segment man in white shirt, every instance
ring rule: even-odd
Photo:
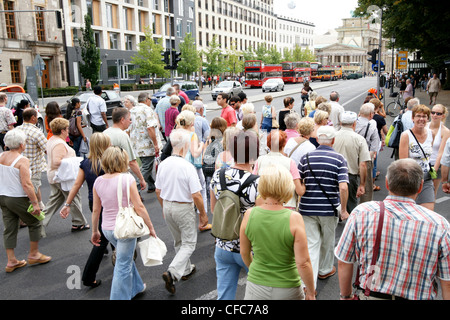
[[[94,96],[88,99],[87,103],[87,107],[90,114],[90,122],[93,133],[98,132],[102,132],[109,127],[106,116],[107,108],[105,100],[101,97],[102,91],[101,86],[95,86],[93,90],[94,92]]]
[[[343,107],[338,103],[339,101],[339,96],[338,92],[334,91],[333,90],[330,94],[331,113],[330,112],[329,120],[332,121],[334,127],[336,131],[339,131],[341,127],[341,123],[340,125],[342,115],[345,111]]]
[[[190,145],[190,135],[186,134],[184,130],[173,130],[170,136],[170,141],[173,147],[173,151],[172,155],[161,163],[158,169],[155,185],[158,199],[163,209],[164,218],[174,240],[175,250],[176,254],[163,276],[165,283],[165,288],[172,294],[176,293],[174,282],[181,280],[187,280],[196,270],[195,265],[191,264],[190,258],[195,249],[197,241],[196,212],[194,208],[194,203],[199,211],[199,227],[205,227],[208,223],[208,218],[205,210],[201,193],[202,187],[199,181],[197,173],[193,165],[184,158]]]

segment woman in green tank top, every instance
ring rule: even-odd
[[[305,299],[301,283],[306,287],[306,300],[315,300],[313,272],[308,250],[306,234],[303,220],[300,214],[283,207],[283,203],[287,202],[292,197],[294,186],[290,172],[284,167],[271,165],[261,170],[258,188],[258,193],[264,199],[264,204],[250,209],[246,212],[240,229],[241,253],[243,260],[249,269],[245,295],[245,299],[253,300],[274,299],[278,300],[289,299]]]

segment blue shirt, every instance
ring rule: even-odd
[[[165,132],[165,113],[170,107],[171,106],[170,101],[170,96],[168,97],[166,96],[159,101],[156,106],[155,111],[157,113],[159,120],[160,123],[163,129],[163,132]]]
[[[210,127],[207,120],[198,113],[196,113],[195,116],[195,121],[194,123],[195,131],[199,140],[199,141],[204,142],[206,141],[209,135],[210,131]]]
[[[345,182],[348,183],[348,171],[346,159],[341,155],[328,146],[320,145],[317,149],[308,153],[311,167],[320,184],[336,208],[340,203],[339,183]],[[322,191],[314,177],[310,172],[306,156],[305,154],[301,159],[298,166],[301,179],[303,179],[306,189],[305,194],[301,197],[300,204],[300,213],[303,215],[318,216],[334,216],[334,210],[326,196]]]

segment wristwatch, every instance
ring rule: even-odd
[[[348,295],[344,295],[340,294],[340,298],[343,299],[348,299],[353,298],[354,294],[353,296],[353,293],[352,293]]]
[[[64,203],[64,207],[70,207],[70,204],[66,203]]]

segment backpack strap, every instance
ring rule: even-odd
[[[239,188],[237,192],[237,195],[240,195],[242,191],[243,190],[249,186],[249,185],[259,177],[260,176],[251,174],[246,180]],[[219,176],[221,188],[221,191],[223,191],[227,190],[225,174],[225,172],[227,168],[221,168],[219,172]]]

